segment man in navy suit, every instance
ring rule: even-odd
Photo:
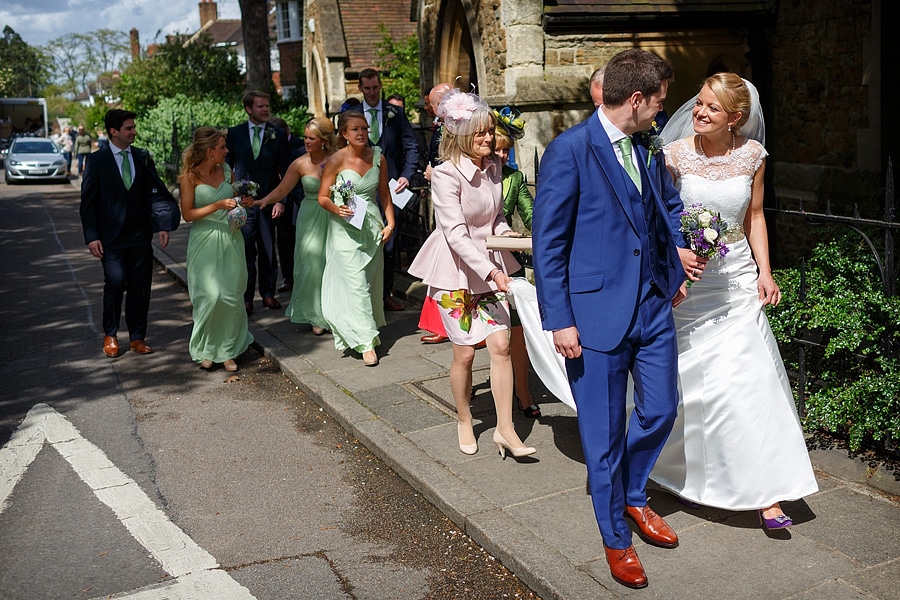
[[[243,105],[249,121],[230,128],[225,139],[228,151],[226,160],[233,170],[236,181],[243,179],[254,181],[259,185],[258,198],[262,198],[277,186],[290,165],[291,154],[286,132],[282,129],[269,124],[269,94],[257,91],[248,91],[243,98]],[[265,208],[254,207],[247,209],[247,221],[242,230],[247,261],[248,283],[244,298],[248,314],[252,312],[257,283],[264,306],[270,309],[280,309],[281,305],[276,299],[277,262],[273,219],[279,219],[285,212],[285,199]]]
[[[145,344],[152,278],[153,251],[151,243],[154,226],[151,214],[151,195],[168,193],[155,173],[155,167],[147,152],[131,145],[136,137],[135,113],[114,108],[105,114],[105,126],[109,136],[109,145],[87,156],[87,165],[82,183],[80,213],[86,243],[91,254],[102,261],[104,274],[103,313],[104,344],[103,351],[109,357],[119,356],[117,335],[124,296],[126,324],[129,330],[130,348],[138,354],[149,354],[153,349]],[[165,248],[169,239],[168,231],[159,231],[159,247]]]
[[[388,177],[398,180],[394,191],[399,192],[407,188],[411,178],[415,172],[419,157],[418,145],[414,131],[405,114],[403,109],[386,102],[381,98],[382,85],[379,72],[371,67],[360,71],[358,86],[364,97],[364,102],[348,109],[363,112],[369,125],[370,143],[380,147],[387,163]],[[393,235],[391,239],[384,247],[385,256],[384,275],[384,309],[389,310],[403,310],[404,306],[390,296],[394,281],[395,265],[394,241],[397,237]]]
[[[666,96],[672,67],[651,53],[634,49],[617,54],[606,66],[603,88],[604,103],[585,121],[562,134],[548,146],[541,161],[533,223],[535,272],[543,328],[552,331],[556,350],[566,357],[566,368],[575,401],[593,505],[613,579],[629,587],[645,587],[648,580],[634,549],[626,515],[635,522],[640,536],[649,543],[671,549],[679,543],[674,531],[647,505],[646,486],[649,474],[670,432],[677,409],[677,353],[672,305],[683,297],[684,275],[676,246],[682,203],[660,153],[650,153],[638,133],[649,129]],[[635,408],[626,430],[626,389],[630,372],[634,380]]]

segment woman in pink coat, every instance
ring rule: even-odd
[[[486,237],[492,235],[515,235],[504,218],[501,189],[502,174],[500,162],[494,154],[494,114],[478,95],[455,91],[445,94],[438,108],[438,116],[443,119],[444,132],[439,151],[443,163],[433,170],[431,184],[437,228],[426,241],[408,271],[428,285],[428,295],[437,302],[445,329],[453,345],[454,356],[450,371],[450,384],[457,410],[459,447],[464,454],[475,454],[477,447],[469,405],[475,344],[485,340],[491,357],[490,378],[498,424],[492,438],[504,459],[507,451],[516,457],[531,455],[536,449],[524,446],[515,431],[512,418],[513,373],[509,353],[509,306],[505,296],[510,280],[509,274],[520,267],[509,252],[486,249]]]

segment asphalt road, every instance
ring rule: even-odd
[[[102,355],[101,305],[102,268],[85,250],[78,215],[78,193],[69,185],[0,185],[0,533],[0,600],[104,597],[318,599],[536,598],[524,585],[355,440],[253,348],[239,360],[240,373],[204,372],[189,360],[190,308],[187,292],[160,270],[155,275],[147,341],[157,352],[144,357],[128,352],[113,360]]]

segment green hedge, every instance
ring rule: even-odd
[[[782,304],[768,311],[769,319],[789,369],[798,370],[798,338],[816,341],[822,345],[807,345],[806,373],[807,377],[805,427],[848,436],[851,450],[858,450],[866,441],[900,440],[900,363],[897,358],[900,347],[900,297],[886,297],[875,258],[870,248],[857,233],[843,229],[828,232],[834,237],[817,244],[806,266],[806,298],[802,303],[799,298],[801,274],[799,267],[777,270],[773,274],[783,294]],[[883,248],[877,247],[879,255],[883,257]]]

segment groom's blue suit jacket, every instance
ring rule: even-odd
[[[538,298],[544,330],[555,330],[577,325],[581,345],[599,351],[611,351],[623,340],[641,299],[641,261],[645,259],[636,223],[644,215],[630,194],[638,194],[621,165],[598,116],[595,112],[584,122],[563,133],[548,146],[541,161],[533,219],[534,266]],[[660,152],[653,155],[648,163],[648,148],[635,137],[634,150],[642,177],[643,195],[649,194],[655,202],[659,235],[665,239],[659,258],[665,280],[655,282],[667,298],[673,297],[685,278],[675,245],[682,245],[679,231],[682,203]]]

